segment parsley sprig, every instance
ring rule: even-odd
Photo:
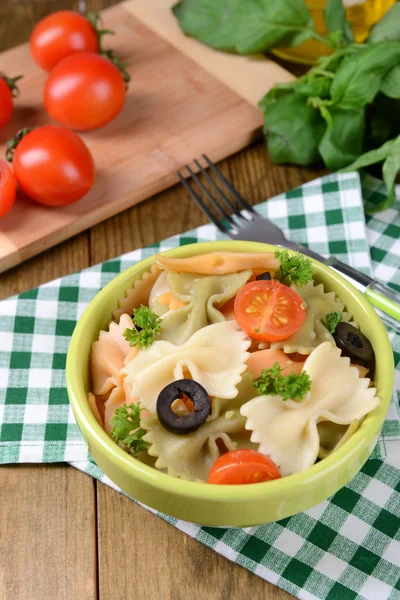
[[[311,261],[306,257],[298,253],[296,254],[290,255],[287,250],[283,249],[281,250],[276,250],[274,254],[276,258],[280,261],[280,270],[281,274],[280,279],[281,282],[287,281],[299,286],[304,286],[307,282],[313,278],[313,269]]]
[[[115,442],[124,444],[129,451],[133,454],[136,454],[149,448],[149,444],[142,439],[146,432],[146,430],[140,427],[140,414],[143,409],[140,406],[140,401],[137,404],[123,405],[115,411],[111,419],[111,424],[113,427],[111,431],[111,435]]]
[[[125,329],[123,335],[131,347],[138,345],[140,349],[148,348],[154,340],[154,338],[159,331],[161,319],[147,306],[141,305],[140,307],[134,310],[132,318],[135,327],[131,329]]]
[[[253,385],[260,394],[269,395],[280,395],[284,401],[291,399],[297,401],[301,401],[305,395],[310,390],[311,382],[309,375],[304,370],[300,373],[296,374],[292,372],[285,376],[282,373],[282,369],[277,361],[270,369],[263,369],[259,377],[253,381]]]
[[[322,323],[332,335],[335,331],[337,326],[342,320],[342,313],[340,312],[332,312],[325,315],[326,316],[322,319]]]

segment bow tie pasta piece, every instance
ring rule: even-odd
[[[342,316],[342,320],[347,322],[350,321],[350,314],[342,311],[345,306],[343,302],[336,297],[334,292],[325,293],[323,284],[315,285],[313,281],[309,281],[305,286],[301,287],[293,284],[290,286],[304,301],[307,307],[306,318],[300,329],[291,336],[281,341],[271,343],[271,348],[280,348],[287,354],[298,352],[305,355],[309,354],[318,346],[322,343],[328,341],[334,346],[336,345],[332,336],[326,327],[322,324],[322,320],[325,315],[331,312],[343,312]]]
[[[220,449],[216,441],[220,440],[228,450],[236,450],[235,434],[239,435],[245,433],[244,428],[245,419],[237,410],[225,414],[214,420],[208,421],[195,432],[184,435],[178,435],[168,432],[160,423],[154,414],[141,420],[141,426],[149,432],[142,439],[151,445],[148,451],[150,456],[157,457],[155,467],[167,471],[169,475],[188,480],[207,481],[209,471],[220,455]]]
[[[125,358],[131,353],[132,349],[123,336],[123,331],[127,328],[133,328],[133,323],[131,317],[123,313],[118,324],[111,322],[109,327],[109,331],[100,331],[99,337],[98,341],[93,342],[90,361],[90,365],[93,391],[95,395],[104,395],[121,382],[121,374],[120,372],[124,365]]]
[[[211,412],[207,420],[212,420],[218,418],[223,412],[227,413],[233,410],[238,410],[245,403],[254,398],[255,390],[253,385],[254,375],[247,369],[243,374],[241,380],[237,385],[237,395],[233,398],[229,399],[217,397],[212,397]]]
[[[240,273],[225,275],[215,275],[205,276],[188,273],[169,272],[167,278],[173,296],[186,305],[168,313],[162,320],[160,332],[160,338],[178,345],[186,342],[194,333],[210,324],[222,322],[226,320],[218,308],[236,295],[238,291],[248,281],[253,271],[247,270]]]
[[[304,369],[308,374],[312,382],[310,390],[302,402],[290,400],[284,402],[280,396],[272,396],[262,395],[251,400],[242,406],[240,412],[247,418],[246,429],[252,431],[251,441],[260,444],[259,451],[271,457],[279,468],[283,476],[304,470],[316,462],[320,446],[317,424],[322,420],[344,425],[352,423],[355,419],[360,420],[379,405],[375,388],[369,388],[370,379],[360,378],[358,370],[350,366],[349,358],[341,357],[340,350],[326,342],[316,348],[310,355],[304,365]]]
[[[250,269],[275,272],[280,267],[280,262],[272,252],[250,253],[220,252],[213,252],[186,258],[174,258],[161,255],[157,255],[157,263],[160,268],[181,273],[191,273],[207,275],[219,275],[228,274]]]
[[[236,386],[241,380],[241,374],[246,370],[246,361],[249,355],[247,349],[250,343],[249,339],[233,320],[210,325],[197,331],[185,344],[177,346],[167,341],[156,341],[147,349],[141,350],[135,358],[121,371],[126,377],[126,382],[131,386],[133,397],[138,398],[148,410],[155,412],[158,396],[165,386],[177,380],[190,377],[204,387],[209,395],[224,398],[234,398],[237,394]]]
[[[128,314],[132,314],[134,309],[139,308],[142,304],[147,305],[149,300],[150,292],[161,272],[160,268],[155,264],[153,264],[149,271],[144,272],[141,278],[135,281],[132,287],[126,291],[126,296],[119,301],[119,307],[113,311],[113,319],[118,322],[122,314],[126,313]]]

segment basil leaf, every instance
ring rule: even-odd
[[[384,161],[382,169],[383,178],[387,188],[387,198],[377,204],[370,204],[365,207],[366,212],[372,213],[384,210],[393,206],[395,197],[395,180],[397,175],[400,171],[400,135],[396,138],[388,141],[380,147],[370,151],[362,155],[355,161],[344,169],[341,172],[347,172],[359,169],[377,163]]]
[[[382,82],[381,86],[380,91],[390,98],[399,99],[400,97],[400,65],[396,65],[396,66],[389,70],[385,76]]]
[[[379,42],[393,40],[400,40],[400,4],[396,3],[372,29],[368,38],[367,42],[375,44]]]
[[[400,135],[400,101],[387,97],[380,93],[375,100],[371,110],[371,116],[369,121],[370,129],[368,137],[368,143],[374,147],[378,147],[387,141]]]
[[[385,76],[390,69],[400,62],[400,44],[392,41],[369,45],[344,59],[341,63],[332,84],[331,91],[332,103],[343,109],[352,110],[372,102],[379,90]]]
[[[276,3],[269,0],[217,0],[185,0],[173,8],[174,15],[178,18],[181,29],[184,33],[193,37],[218,50],[235,51],[241,54],[261,53],[279,45],[290,46],[296,45],[315,36],[316,34],[311,16],[303,0],[280,0]]]
[[[332,108],[328,113],[329,117],[327,120],[327,129],[319,145],[319,151],[327,167],[333,171],[338,170],[355,161],[362,152],[365,126],[365,108],[349,111],[336,108]]]
[[[295,46],[313,37],[315,33],[313,21],[304,1],[294,0],[279,0],[278,2],[269,0],[247,0],[239,3],[237,14],[239,20],[236,24],[238,34],[236,48],[239,54],[247,54],[261,52],[279,46]]]
[[[264,113],[264,130],[267,140],[267,144],[272,160],[277,163],[292,163],[304,166],[322,162],[318,149],[318,145],[325,131],[325,123],[318,110],[308,105],[306,97],[293,93],[288,93],[275,99],[268,94],[259,104]]]
[[[177,4],[173,5],[171,9],[174,15],[178,20],[182,18],[183,18],[185,10],[185,2],[183,1],[179,1],[181,2],[177,2]]]
[[[215,2],[212,0],[185,0],[179,5],[174,7],[173,12],[178,19],[181,28],[184,33],[193,37],[218,50],[235,51],[237,29],[234,22],[238,20],[235,17],[235,12],[241,0],[223,0],[219,2]]]
[[[328,0],[324,14],[324,20],[329,31],[333,33],[341,31],[341,37],[344,43],[349,43],[354,42],[354,37],[351,25],[346,19],[345,11],[342,0]]]
[[[395,183],[397,174],[400,172],[400,135],[394,141],[391,150],[383,164],[382,170],[383,178],[388,190],[388,197],[386,205],[378,209],[381,210],[391,207],[394,203],[395,197]]]

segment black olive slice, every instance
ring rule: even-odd
[[[198,383],[189,379],[182,379],[173,382],[165,387],[159,394],[156,407],[158,418],[162,426],[168,431],[175,434],[185,434],[190,433],[198,429],[205,421],[210,411],[210,399],[205,389]],[[187,414],[180,416],[172,410],[172,405],[175,400],[184,398],[182,397],[186,396],[193,402],[194,406],[193,411]]]
[[[270,272],[267,271],[261,274],[256,276],[256,280],[258,281],[261,280],[272,280],[272,278]]]
[[[371,344],[364,334],[363,334],[351,324],[344,322],[340,322],[337,326],[333,336],[337,345],[342,351],[342,355],[350,358],[353,363],[358,364],[372,368],[375,361],[375,355]]]

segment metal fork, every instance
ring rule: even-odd
[[[365,294],[371,304],[378,309],[378,314],[387,325],[400,332],[400,294],[386,285],[360,272],[332,256],[326,258],[308,248],[287,239],[280,228],[275,225],[268,219],[260,215],[243,197],[209,158],[204,153],[202,158],[215,176],[216,182],[197,159],[194,163],[207,181],[209,188],[205,186],[198,176],[190,166],[186,165],[189,176],[185,178],[181,172],[177,172],[178,177],[191,196],[206,215],[217,227],[221,232],[235,240],[244,240],[268,243],[302,253],[330,267],[338,272],[348,280],[360,291]],[[214,208],[215,212],[203,200],[204,195]]]

